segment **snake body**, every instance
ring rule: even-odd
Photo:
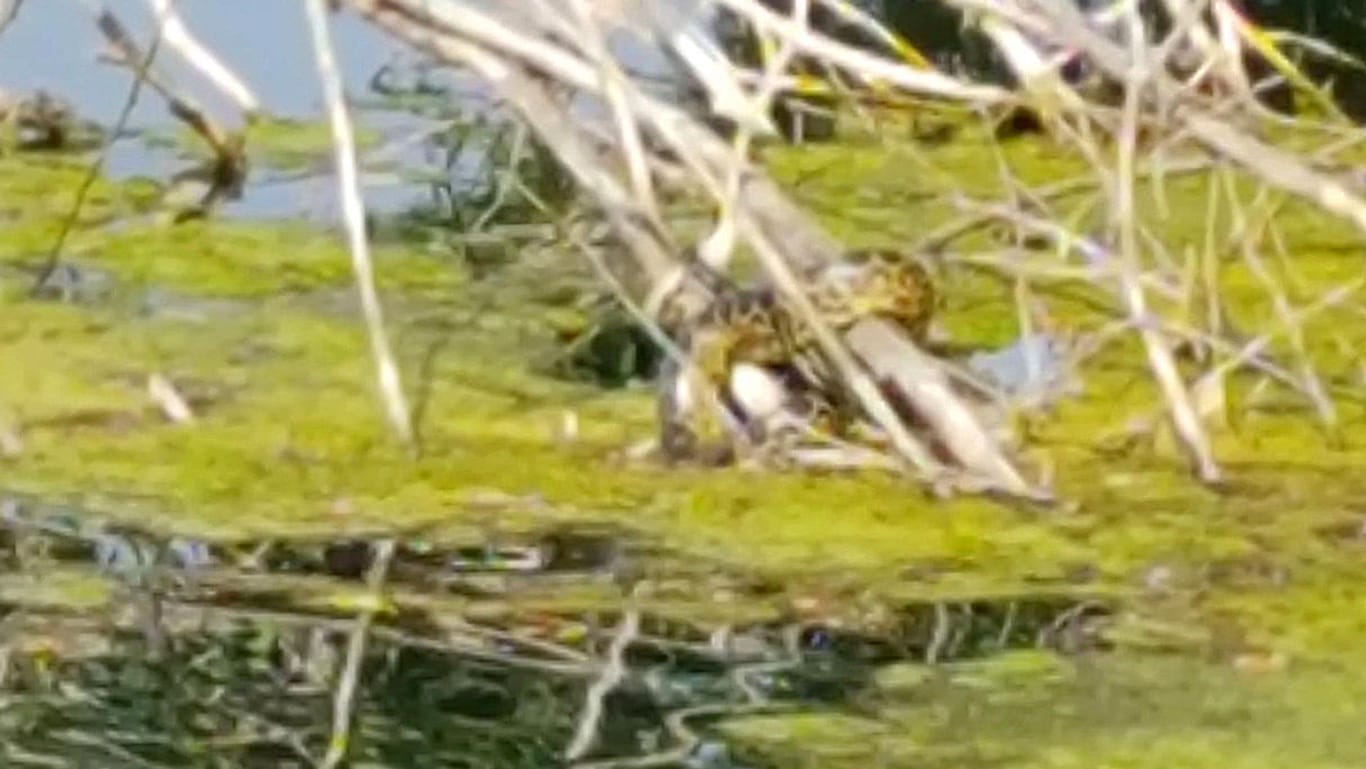
[[[666,324],[666,330],[686,356],[688,362],[669,361],[661,372],[659,396],[660,444],[667,459],[697,458],[703,436],[737,430],[757,443],[766,439],[764,426],[746,415],[743,404],[781,398],[787,414],[827,432],[840,433],[851,409],[810,325],[779,291],[766,285],[743,287],[712,273],[703,282],[713,292],[711,302],[689,322]],[[903,329],[916,344],[924,341],[939,298],[926,268],[918,261],[897,251],[850,251],[847,261],[806,276],[805,295],[823,321],[840,335],[865,318],[882,318]],[[735,391],[739,372],[766,374],[774,393],[748,395]],[[716,404],[733,424],[715,424]],[[762,382],[763,378],[751,375],[748,381]],[[718,403],[705,403],[712,396]]]

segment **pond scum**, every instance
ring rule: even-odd
[[[206,220],[169,227],[153,220],[146,182],[97,181],[65,250],[59,290],[28,294],[86,171],[85,160],[56,153],[9,153],[0,158],[0,446],[0,495],[65,507],[108,525],[213,543],[313,541],[416,531],[431,547],[529,543],[565,526],[603,526],[630,543],[631,577],[648,616],[701,633],[797,622],[892,644],[835,697],[797,696],[797,712],[743,714],[712,725],[737,762],[786,767],[1345,767],[1365,765],[1366,593],[1359,573],[1366,532],[1366,404],[1352,349],[1366,344],[1366,328],[1352,306],[1325,310],[1307,322],[1304,341],[1328,372],[1340,412],[1337,429],[1328,435],[1296,404],[1259,393],[1251,381],[1232,380],[1226,419],[1214,437],[1229,482],[1216,491],[1192,482],[1169,436],[1129,430],[1156,402],[1137,345],[1113,345],[1089,368],[1083,391],[1024,426],[1030,467],[1050,468],[1063,505],[1050,510],[974,497],[940,500],[886,473],[757,473],[736,469],[669,469],[627,458],[627,447],[653,434],[652,396],[638,383],[606,389],[545,374],[566,316],[575,317],[576,260],[507,265],[486,276],[417,240],[387,239],[375,255],[394,342],[419,416],[420,458],[393,446],[380,419],[341,238],[297,224]],[[943,146],[847,143],[774,151],[769,162],[833,232],[855,247],[914,242],[952,214],[933,198],[951,167],[953,184],[981,180],[968,194],[998,193],[993,154],[968,131]],[[457,746],[428,744],[432,763],[403,763],[405,728],[433,735],[454,723],[492,723],[532,741],[509,765],[548,766],[571,729],[578,696],[555,681],[446,661],[425,711],[395,717],[389,689],[423,677],[393,662],[374,668],[371,766],[466,766]],[[1106,597],[1100,641],[1072,650],[1011,640],[1000,619],[981,634],[1003,638],[993,653],[926,660],[926,646],[893,643],[910,626],[989,605],[997,612],[1061,590]],[[136,664],[145,641],[118,636],[102,653],[122,662],[23,669],[20,690],[58,672],[77,690],[103,693],[106,736],[131,723],[168,723],[175,708],[110,716],[121,696],[149,698],[170,669]],[[1348,228],[1290,202],[1278,218],[1298,293],[1309,297],[1360,272],[1361,244]],[[961,269],[946,286],[945,331],[963,349],[1001,347],[1018,335],[1012,282]],[[94,616],[121,600],[100,581],[55,570],[38,579],[8,573],[1,593],[11,657],[23,654],[21,620],[41,605]],[[504,616],[616,617],[622,608],[620,586],[570,581],[511,595]],[[32,755],[104,756],[102,765],[148,765],[88,744],[76,750],[32,700],[22,719],[8,694],[0,699],[0,727],[37,735],[5,765],[41,765]],[[1176,253],[1207,238],[1207,179],[1168,181],[1164,240]],[[1027,182],[1063,178],[1074,170],[1045,140],[1022,139],[1003,146],[1014,173]],[[1230,322],[1255,334],[1268,302],[1240,261],[1222,276]],[[1094,298],[1059,281],[1050,308],[1061,331],[1097,326]],[[206,750],[227,726],[206,715],[179,746],[136,753],[155,765]],[[147,392],[154,375],[173,383],[194,416],[173,424]],[[302,731],[326,703],[310,693],[277,716]],[[261,701],[245,671],[212,673],[244,684],[234,703]],[[183,662],[213,643],[189,635],[170,654]],[[267,755],[222,765],[286,766],[287,759]]]

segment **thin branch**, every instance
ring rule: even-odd
[[[394,540],[383,540],[374,549],[374,559],[367,576],[371,601],[359,614],[350,633],[343,671],[334,700],[332,731],[327,752],[319,763],[319,769],[335,769],[345,758],[349,749],[355,697],[358,689],[361,669],[369,633],[375,618],[390,564],[396,548]],[[310,5],[316,3],[321,6],[324,0],[310,0]]]
[[[1293,322],[1294,312],[1284,288],[1274,279],[1257,246],[1257,236],[1273,215],[1276,204],[1270,197],[1266,188],[1261,189],[1252,204],[1250,213],[1244,211],[1238,200],[1231,174],[1221,174],[1233,214],[1234,242],[1238,244],[1242,256],[1250,271],[1262,285],[1270,299],[1278,320],[1285,326],[1287,339],[1297,362],[1303,387],[1325,427],[1331,429],[1337,424],[1337,410],[1314,369],[1307,351],[1302,326]]]
[[[305,0],[319,75],[322,84],[332,130],[338,178],[338,194],[341,201],[353,269],[369,340],[378,383],[390,425],[403,444],[412,447],[414,438],[410,409],[403,390],[400,372],[386,335],[382,307],[375,285],[373,267],[367,239],[364,206],[359,184],[354,135],[345,104],[341,79],[335,63],[328,25],[327,0]]]
[[[605,697],[620,684],[626,674],[624,658],[626,650],[639,633],[640,613],[638,609],[629,608],[624,613],[608,650],[607,661],[599,676],[588,689],[585,695],[585,704],[573,737],[565,752],[565,758],[569,761],[578,761],[593,748],[598,738],[598,731],[602,717]]]
[[[185,123],[208,143],[217,157],[225,163],[241,155],[240,139],[217,125],[204,109],[197,104],[191,96],[175,86],[169,76],[154,67],[151,56],[142,56],[137,44],[124,26],[112,12],[106,9],[98,14],[97,25],[110,48],[101,56],[107,61],[130,68],[137,68],[139,61],[146,60],[142,76],[148,85],[165,99],[173,116]],[[157,41],[161,41],[161,25],[157,25]]]
[[[793,44],[799,52],[827,61],[836,66],[856,72],[869,79],[881,80],[913,92],[984,104],[994,104],[1014,101],[1009,92],[994,86],[965,83],[938,72],[916,69],[835,41],[824,35],[812,33],[802,25],[767,8],[755,0],[718,0],[718,4],[738,13],[753,23],[761,34],[768,34]]]
[[[202,73],[217,87],[237,104],[239,108],[250,117],[255,117],[260,111],[259,100],[241,78],[224,64],[189,31],[174,6],[174,0],[148,0],[160,23],[162,36],[167,46],[178,52],[189,64]]]
[[[160,38],[158,34],[153,39],[144,55],[131,62],[134,78],[120,112],[97,157],[87,170],[71,207],[61,225],[56,239],[51,247],[37,278],[30,289],[30,297],[38,297],[47,290],[49,282],[60,267],[62,250],[79,217],[90,190],[102,171],[114,144],[125,129],[140,95],[142,86],[147,79],[148,71],[157,53]]]

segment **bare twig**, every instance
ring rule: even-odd
[[[1299,330],[1312,317],[1326,310],[1340,305],[1360,291],[1366,284],[1366,278],[1360,278],[1327,292],[1312,304],[1290,311],[1281,320],[1280,326],[1257,336],[1238,349],[1234,349],[1231,355],[1205,373],[1193,386],[1193,390],[1203,389],[1221,380],[1231,372],[1254,361],[1277,336]],[[1289,374],[1267,371],[1269,377],[1297,390],[1301,387],[1300,382]],[[1321,393],[1304,393],[1311,401],[1316,397],[1323,397]]]
[[[1291,153],[1239,132],[1225,121],[1202,111],[1191,110],[1182,114],[1184,125],[1198,138],[1216,151],[1225,155],[1254,173],[1267,184],[1316,203],[1325,210],[1348,220],[1366,237],[1366,199],[1356,194],[1339,180],[1314,170]]]
[[[250,117],[255,117],[260,111],[259,100],[241,78],[224,64],[189,31],[174,6],[174,0],[148,0],[160,23],[162,36],[166,44],[181,55],[189,64],[202,73],[216,86],[238,105],[240,109]]]
[[[638,609],[628,608],[623,614],[608,651],[607,661],[599,676],[586,691],[584,705],[574,736],[565,751],[566,761],[578,761],[596,745],[605,697],[619,684],[626,674],[624,655],[626,650],[639,633],[640,613]]]
[[[334,700],[332,731],[327,752],[317,766],[321,769],[335,769],[345,758],[349,748],[354,705],[369,632],[378,612],[384,584],[395,549],[394,540],[384,540],[374,547],[374,558],[367,575],[371,601],[358,615],[350,632],[344,666]],[[323,0],[317,0],[320,6]]]
[[[43,293],[61,265],[62,249],[76,224],[92,185],[99,178],[113,145],[125,128],[139,97],[149,69],[157,53],[160,37],[153,38],[144,56],[136,58],[130,62],[134,78],[118,117],[95,160],[87,170],[70,208],[59,229],[58,234],[30,291],[30,296],[37,296]]]
[[[1120,239],[1121,294],[1142,339],[1154,376],[1166,399],[1175,430],[1189,453],[1198,477],[1207,482],[1215,482],[1221,477],[1206,432],[1194,409],[1169,348],[1156,328],[1147,320],[1148,311],[1143,289],[1139,284],[1139,262],[1133,199],[1135,162],[1140,99],[1151,75],[1151,64],[1142,59],[1145,31],[1136,7],[1131,6],[1128,13],[1129,31],[1133,55],[1132,64],[1125,82],[1125,99],[1116,167],[1114,218]]]
[[[752,0],[718,0],[719,4],[745,17],[763,33],[793,44],[799,52],[827,61],[836,66],[860,73],[868,79],[877,79],[913,92],[984,104],[1009,102],[1013,100],[1007,91],[991,86],[966,83],[938,72],[913,68],[835,41],[826,36],[817,34]]]
[[[412,447],[414,438],[411,413],[403,390],[400,371],[386,336],[381,303],[376,289],[366,230],[364,206],[359,184],[354,135],[344,101],[341,79],[335,63],[328,27],[327,0],[307,0],[306,4],[317,64],[331,123],[338,177],[338,194],[341,202],[354,275],[369,339],[378,384],[390,425],[402,443]]]
[[[1257,241],[1261,230],[1273,214],[1275,203],[1268,197],[1265,187],[1251,204],[1252,212],[1245,212],[1237,199],[1232,178],[1227,174],[1222,174],[1225,193],[1232,204],[1234,235],[1233,242],[1237,244],[1246,264],[1270,297],[1273,309],[1286,330],[1286,335],[1298,364],[1302,384],[1324,426],[1330,429],[1337,424],[1337,410],[1315,370],[1307,352],[1302,325],[1294,322],[1294,312],[1284,289],[1271,274],[1260,253]]]
[[[911,249],[917,252],[938,251],[957,239],[1002,218],[1008,218],[1001,213],[1008,209],[1001,206],[977,205],[962,193],[956,193],[955,198],[969,213],[958,219],[949,222],[920,237]],[[1030,191],[1032,196],[1051,202],[1084,192],[1090,191],[1102,186],[1102,181],[1088,175],[1049,184]],[[1207,171],[1214,165],[1209,159],[1200,157],[1167,164],[1160,169],[1150,166],[1135,170],[1135,178],[1147,178],[1161,174],[1166,178],[1189,175]]]
[[[987,489],[1020,497],[1048,500],[1051,495],[1044,490],[1032,488],[1002,451],[998,441],[985,430],[977,416],[961,402],[951,387],[945,374],[935,360],[919,350],[886,322],[875,319],[856,324],[846,338],[856,354],[880,381],[889,383],[931,426],[935,437],[968,476],[960,479],[947,478],[938,461],[930,457],[931,480],[957,482],[954,488],[975,490]]]
[[[241,138],[221,128],[189,95],[175,86],[168,76],[154,68],[152,54],[142,55],[137,44],[124,26],[110,10],[102,9],[97,16],[97,25],[109,45],[109,50],[102,56],[105,60],[137,71],[139,61],[146,61],[141,70],[144,81],[166,100],[172,115],[186,124],[205,140],[220,161],[226,164],[240,164]],[[161,25],[157,25],[157,42],[161,41]]]

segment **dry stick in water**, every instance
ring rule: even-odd
[[[318,764],[319,769],[335,769],[345,758],[349,747],[355,696],[359,685],[360,671],[370,630],[376,616],[383,587],[395,549],[394,540],[384,540],[374,547],[374,560],[367,575],[370,596],[369,602],[357,617],[350,633],[343,671],[334,700],[332,731],[327,752]],[[309,0],[320,5],[326,0]]]
[[[626,650],[639,633],[640,613],[638,609],[628,608],[623,615],[609,649],[607,662],[600,675],[587,690],[585,697],[585,705],[572,740],[565,752],[566,761],[577,761],[589,752],[596,744],[599,726],[603,715],[605,698],[624,678],[627,672],[624,657]]]
[[[385,332],[382,308],[375,285],[373,270],[365,228],[365,213],[359,185],[354,136],[344,101],[341,80],[335,62],[328,27],[327,0],[307,0],[306,4],[319,75],[322,84],[332,129],[338,177],[338,188],[357,288],[359,294],[380,390],[391,427],[405,445],[412,446],[414,438],[410,409],[403,391],[400,373]]]
[[[1287,341],[1295,358],[1303,388],[1325,428],[1332,430],[1337,424],[1337,410],[1313,366],[1305,341],[1303,327],[1293,322],[1293,308],[1284,288],[1278,284],[1262,257],[1257,242],[1274,215],[1277,204],[1269,195],[1266,186],[1261,189],[1250,206],[1252,212],[1245,212],[1238,199],[1235,182],[1230,173],[1220,175],[1233,213],[1234,241],[1237,245],[1249,270],[1263,287],[1270,299],[1278,319],[1285,325]]]
[[[1114,216],[1120,240],[1121,295],[1136,325],[1147,354],[1150,366],[1167,402],[1174,429],[1187,450],[1198,477],[1209,484],[1220,479],[1220,470],[1214,458],[1208,437],[1195,411],[1170,350],[1158,329],[1148,322],[1145,293],[1139,282],[1139,260],[1134,201],[1135,165],[1139,108],[1142,92],[1149,80],[1150,64],[1143,59],[1145,40],[1143,24],[1132,7],[1129,12],[1132,59],[1125,83],[1125,99],[1118,142],[1117,165],[1114,180],[1115,191]]]

